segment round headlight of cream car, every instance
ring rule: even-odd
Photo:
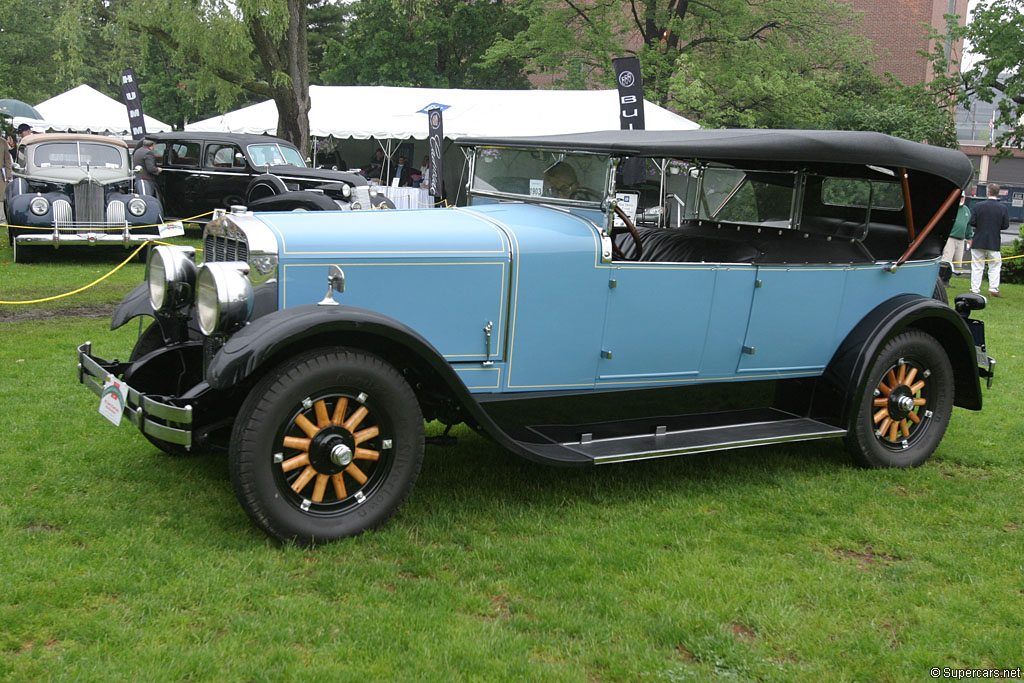
[[[156,311],[170,311],[190,303],[195,289],[197,269],[194,262],[195,249],[191,247],[161,245],[152,249],[147,260],[147,283],[151,306]]]
[[[37,196],[31,200],[29,206],[32,213],[40,216],[46,214],[49,209],[49,202],[45,197]]]
[[[236,330],[247,322],[252,312],[254,296],[251,283],[248,278],[249,268],[245,262],[217,262],[202,265],[199,269],[197,280],[197,307],[199,327],[202,333],[207,336],[220,333],[225,334]]]
[[[146,211],[146,202],[142,199],[137,197],[130,200],[127,207],[129,212],[134,216],[142,216]]]

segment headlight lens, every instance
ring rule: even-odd
[[[198,320],[201,332],[208,336],[217,333],[230,333],[245,324],[251,315],[253,306],[253,291],[251,283],[248,278],[249,268],[247,264],[242,262],[217,262],[205,264],[199,268],[196,285]]]
[[[46,214],[50,206],[49,202],[45,197],[37,196],[30,201],[30,209],[33,214],[40,216]]]
[[[143,199],[136,197],[129,201],[128,206],[128,210],[133,216],[142,216],[146,211],[147,206],[145,201]]]
[[[342,184],[342,196],[346,199],[350,197],[352,193],[351,188],[348,184]]]
[[[191,247],[169,246],[163,245],[152,248],[147,261],[147,282],[151,305],[155,311],[169,311],[191,303],[196,281],[195,249]]]

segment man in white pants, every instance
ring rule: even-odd
[[[1008,209],[994,198],[999,196],[1000,186],[991,182],[987,187],[987,199],[975,205],[969,224],[975,228],[971,249],[972,266],[971,279],[971,292],[980,293],[985,264],[988,261],[989,296],[1003,298],[999,292],[1001,267],[1000,232],[1009,226]]]

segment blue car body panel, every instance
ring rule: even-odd
[[[601,262],[601,228],[590,213],[522,203],[485,203],[464,209],[350,213],[273,213],[256,215],[278,236],[280,253],[279,307],[284,308],[317,302],[324,296],[326,268],[341,265],[347,277],[344,304],[369,308],[404,322],[435,346],[473,393],[655,387],[700,382],[819,376],[846,335],[880,300],[905,293],[930,296],[937,273],[937,260],[912,262],[892,273],[875,263],[823,265]]]

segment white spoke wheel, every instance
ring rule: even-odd
[[[941,344],[932,336],[917,330],[900,333],[886,344],[873,362],[863,394],[859,400],[847,438],[847,447],[858,464],[868,467],[916,467],[926,461],[937,447],[949,423],[953,402],[953,376],[951,364]]]
[[[420,471],[424,446],[423,418],[417,399],[402,374],[379,358],[365,352],[322,348],[304,354],[276,368],[254,387],[241,408],[233,430],[229,459],[232,483],[243,507],[255,523],[276,539],[306,545],[355,535],[384,523],[404,503]]]

